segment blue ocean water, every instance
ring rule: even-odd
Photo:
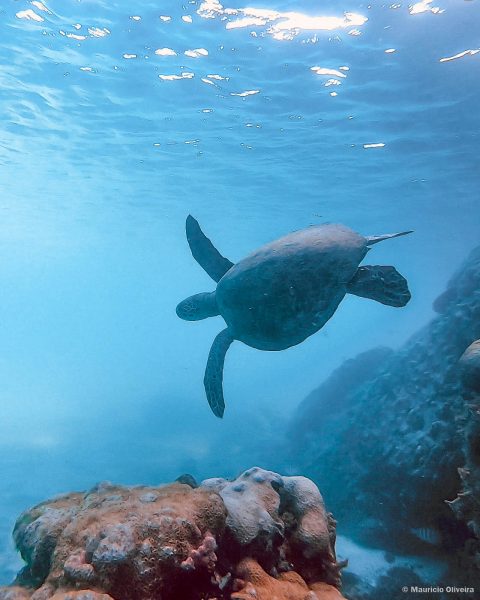
[[[379,344],[398,346],[432,315],[431,305],[460,261],[478,241],[480,45],[478,1],[443,0],[412,3],[310,2],[180,2],[78,0],[48,1],[4,0],[0,9],[0,191],[0,335],[2,351],[0,355],[0,576],[6,582],[16,569],[12,550],[1,553],[17,513],[46,496],[106,479],[129,483],[165,481],[187,470],[198,476],[231,475],[268,455],[269,441],[301,400],[342,360]],[[325,328],[303,344],[280,353],[262,353],[236,342],[227,356],[225,386],[228,408],[223,422],[210,415],[201,381],[210,343],[223,326],[220,318],[190,324],[176,318],[175,305],[187,295],[213,289],[212,282],[191,257],[185,238],[184,220],[192,212],[222,253],[235,262],[260,245],[290,231],[320,222],[341,222],[366,235],[413,229],[414,235],[375,247],[375,263],[394,264],[408,279],[414,300],[400,311],[349,296]],[[287,468],[276,451],[267,467]]]

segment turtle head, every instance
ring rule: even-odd
[[[193,321],[200,320],[219,315],[219,313],[214,292],[208,293],[206,292],[193,295],[187,298],[178,304],[176,308],[176,312],[179,317],[184,320]]]

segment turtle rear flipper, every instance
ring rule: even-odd
[[[211,347],[206,367],[204,379],[204,384],[208,402],[213,412],[217,417],[222,418],[224,413],[225,407],[223,392],[223,373],[225,357],[227,351],[234,339],[231,335],[227,327],[216,336]]]
[[[223,276],[234,264],[219,253],[210,240],[202,231],[197,220],[188,214],[186,221],[186,235],[193,257],[214,281],[218,282]]]
[[[404,307],[409,301],[411,296],[406,279],[392,266],[376,266],[366,265],[359,268],[347,287],[348,293],[377,301],[383,304],[395,307]]]

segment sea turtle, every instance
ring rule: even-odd
[[[193,321],[221,315],[228,326],[216,336],[209,354],[204,379],[205,390],[210,407],[217,417],[223,417],[225,407],[223,393],[223,371],[225,354],[234,339],[260,350],[279,351],[298,344],[322,328],[332,316],[346,293],[362,296],[395,307],[405,306],[411,297],[406,279],[391,266],[359,266],[370,246],[384,240],[408,234],[412,231],[375,236],[362,236],[341,224],[321,224],[291,233],[258,249],[236,264],[222,256],[202,231],[197,221],[190,214],[186,221],[186,235],[193,257],[217,284],[216,291],[192,295],[177,305],[176,312],[181,319]]]

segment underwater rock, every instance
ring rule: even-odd
[[[43,581],[47,576],[51,567],[51,561],[56,542],[69,522],[74,518],[77,512],[77,506],[83,495],[75,493],[62,496],[46,503],[42,503],[20,516],[16,523],[13,536],[16,545],[23,559],[27,563],[29,570],[29,577],[34,584],[38,581]]]
[[[465,464],[464,428],[471,419],[465,398],[464,380],[478,381],[474,365],[475,346],[463,360],[464,368],[459,370],[458,362],[467,347],[480,337],[480,246],[470,255],[451,280],[441,304],[441,312],[397,351],[379,357],[380,364],[366,360],[370,374],[365,381],[359,366],[359,376],[342,377],[350,371],[355,374],[355,360],[361,365],[368,354],[348,362],[336,372],[301,405],[293,419],[289,435],[292,458],[300,470],[313,480],[322,482],[322,491],[348,535],[368,544],[389,549],[425,552],[433,552],[414,532],[422,530],[435,532],[436,548],[455,554],[471,536],[466,521],[459,523],[445,501],[454,499],[461,489],[465,473],[457,470]],[[475,426],[475,434],[471,429],[470,438],[477,441],[479,432]],[[303,430],[292,436],[294,427],[299,427]],[[338,386],[339,391],[337,411],[335,390]],[[351,509],[355,497],[355,511]]]
[[[336,523],[331,514],[326,512],[324,501],[316,485],[310,480],[301,476],[283,477],[284,485],[280,492],[284,513],[293,516],[290,520],[290,540],[286,557],[290,562],[295,561],[296,567],[300,569],[304,578],[309,582],[319,580],[317,573],[321,567],[323,580],[334,585],[339,585],[337,561],[331,550],[335,547],[336,533],[335,527]]]
[[[246,471],[235,480],[210,479],[203,482],[201,486],[214,490],[222,497],[228,512],[226,527],[230,550],[240,556],[248,556],[257,559],[265,568],[282,569],[291,564],[308,581],[324,581],[336,586],[340,584],[339,569],[334,552],[335,542],[335,521],[326,511],[323,499],[316,485],[305,477],[282,477],[275,473],[255,467]]]
[[[322,496],[313,482],[303,477],[286,477],[254,466],[234,480],[209,479],[194,489],[191,485],[179,483],[155,487],[125,487],[103,482],[86,493],[68,494],[40,504],[20,515],[14,529],[14,541],[26,564],[12,587],[0,588],[0,600],[197,600],[243,598],[244,588],[258,583],[255,573],[263,574],[257,598],[267,598],[263,587],[295,585],[304,595],[278,595],[279,598],[319,599],[342,598],[337,589],[340,585],[340,566],[335,559],[335,521],[326,511]],[[316,585],[323,594],[312,595]],[[245,566],[244,559],[251,561],[250,567]]]
[[[463,264],[461,269],[457,271],[449,281],[447,285],[447,289],[434,301],[433,306],[434,310],[439,313],[446,312],[456,305],[463,303],[464,299],[478,293],[479,288],[478,284],[480,277],[480,245],[472,251],[467,261]]]
[[[459,521],[465,523],[473,534],[475,538],[466,540],[463,550],[464,557],[480,571],[480,384],[480,339],[469,346],[460,359],[459,365],[464,385],[464,397],[468,412],[468,417],[464,422],[464,445],[465,465],[459,469],[462,487],[455,500],[448,503]]]
[[[192,475],[185,473],[187,474],[183,474],[180,476],[175,480],[176,482],[186,484],[193,488],[199,487],[195,479]]]
[[[350,408],[350,394],[366,382],[372,379],[383,367],[385,363],[393,354],[393,350],[387,347],[378,347],[360,354],[354,358],[349,359],[342,363],[340,367],[333,371],[326,381],[308,395],[300,404],[289,427],[289,438],[296,443],[301,443],[304,438],[312,434],[319,435],[319,430],[323,429],[326,422],[335,417],[341,418],[342,411]]]
[[[274,546],[279,546],[284,536],[284,527],[278,516],[280,504],[280,497],[278,491],[283,485],[282,477],[275,473],[255,468],[246,471],[234,481],[229,481],[220,479],[206,480],[202,482],[202,486],[216,491],[222,498],[228,511],[227,522],[228,530],[235,541],[242,547],[261,544],[268,553]]]
[[[470,345],[461,357],[459,362],[462,373],[462,379],[465,387],[477,393],[480,393],[480,340],[477,340]]]

